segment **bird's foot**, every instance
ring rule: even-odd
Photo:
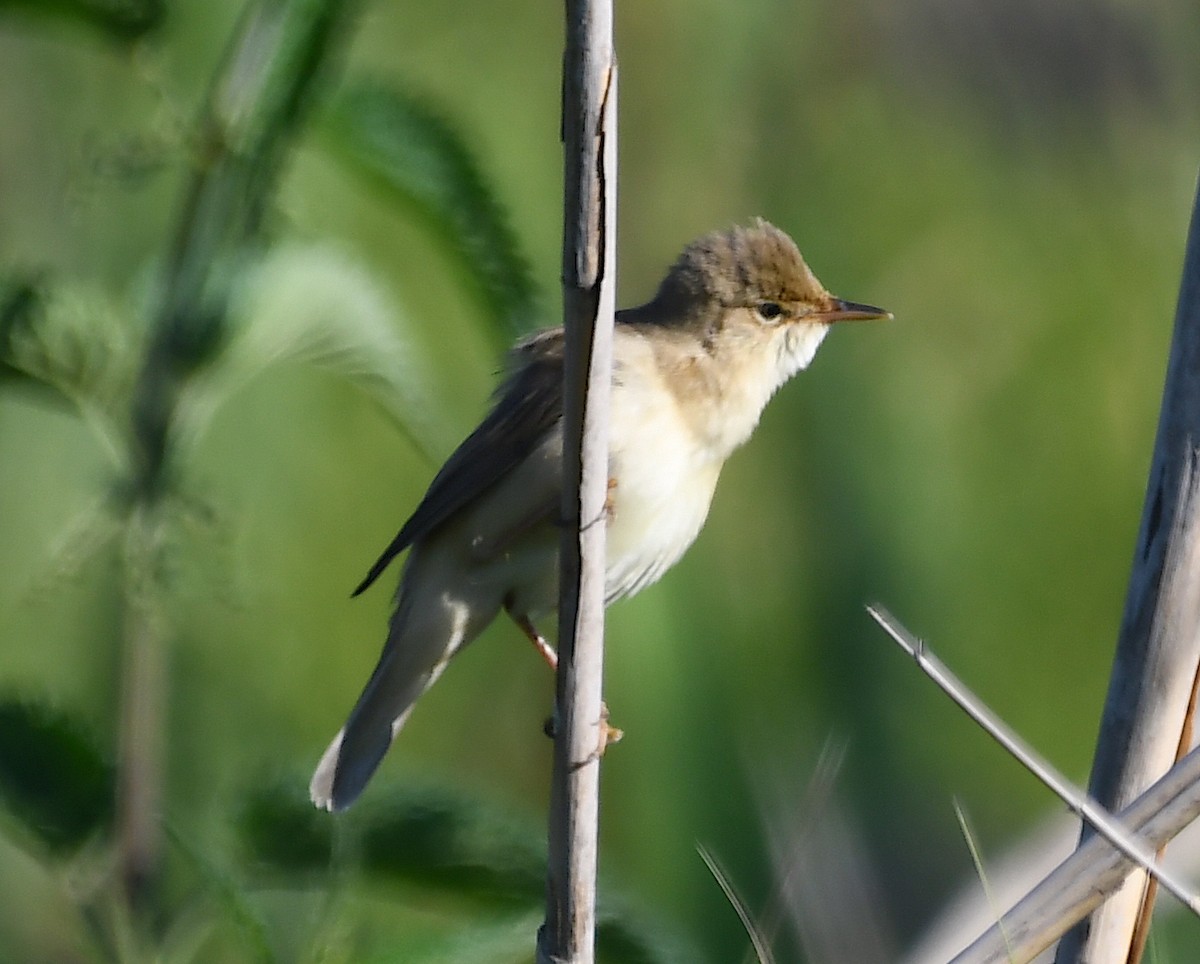
[[[597,747],[594,755],[596,759],[603,756],[608,746],[619,742],[625,735],[623,730],[609,724],[609,711],[606,703],[602,701],[599,725],[599,735]],[[557,737],[558,729],[557,713],[547,718],[543,725],[543,733],[552,740]]]
[[[597,750],[597,756],[602,757],[609,745],[620,742],[624,735],[623,730],[610,724],[609,719],[609,711],[606,703],[602,701],[601,705],[600,728],[600,735]]]
[[[604,515],[609,523],[615,518],[615,494],[618,484],[618,480],[614,477],[610,477],[607,482],[607,492],[604,504]]]

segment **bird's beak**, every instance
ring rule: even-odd
[[[830,298],[830,307],[826,310],[815,313],[812,317],[826,324],[844,321],[891,319],[893,315],[886,310],[876,307],[835,298]]]

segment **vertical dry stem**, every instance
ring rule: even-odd
[[[1191,557],[1185,545],[1200,535],[1200,499],[1193,481],[1197,474],[1197,445],[1200,441],[1200,192],[1194,204],[1156,440],[1129,588],[1089,788],[1091,795],[1110,812],[1121,810],[1170,767],[1176,752],[1200,652],[1200,592],[1195,591],[1196,575],[1178,565]],[[1133,874],[1119,893],[1063,939],[1056,954],[1057,964],[1124,964],[1130,949],[1143,888],[1144,874]]]
[[[615,283],[615,66],[613,57],[611,0],[568,0],[563,92],[563,128],[565,173],[563,286],[565,331],[563,523],[559,630],[560,652],[556,699],[557,730],[551,793],[546,921],[538,936],[538,963],[590,964],[594,958],[595,910],[599,804],[599,760],[606,730],[601,703],[605,582],[605,505],[608,494],[608,418]]]

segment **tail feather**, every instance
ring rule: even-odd
[[[493,616],[498,605],[472,606],[449,598],[444,592],[401,592],[402,601],[392,616],[389,637],[379,661],[347,721],[322,756],[310,783],[310,797],[317,807],[331,811],[342,811],[356,800],[383,759],[394,738],[404,724],[415,701],[438,679],[451,657],[476,636]]]
[[[443,652],[432,668],[415,668],[402,649],[389,643],[388,649],[381,659],[345,725],[334,738],[320,760],[310,783],[310,797],[317,807],[333,812],[344,810],[358,798],[407,719],[414,703],[440,676],[451,654]]]
[[[343,752],[343,745],[350,722],[338,732],[322,756],[315,770],[309,786],[310,798],[315,806],[330,812],[339,812],[350,806],[359,796],[380,764],[395,737],[399,733],[411,710],[410,706],[381,733],[377,727],[359,734],[354,743],[353,752]]]
[[[339,805],[335,803],[334,783],[344,731],[344,727],[336,735],[322,756],[311,779],[309,787],[310,799],[317,808],[336,813],[349,804],[344,802]]]

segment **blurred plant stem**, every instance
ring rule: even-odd
[[[124,561],[125,597],[125,640],[121,685],[120,756],[118,774],[118,846],[121,857],[124,889],[132,907],[142,906],[152,890],[160,859],[161,833],[158,821],[163,787],[162,762],[165,756],[165,704],[168,675],[167,625],[159,582],[163,527],[158,510],[152,506],[137,506],[132,509],[127,525]]]
[[[191,156],[193,174],[186,191],[153,328],[133,403],[134,497],[153,502],[167,484],[172,424],[180,389],[194,371],[220,351],[231,290],[239,269],[260,247],[264,215],[277,184],[285,152],[310,105],[312,92],[355,0],[266,0],[246,10],[238,36],[229,48],[198,121]]]
[[[251,262],[262,241],[264,221],[290,145],[307,115],[316,88],[356,5],[355,0],[264,0],[248,7],[217,73],[197,124],[190,157],[192,168],[133,399],[131,414],[129,497],[125,554],[126,604],[118,791],[118,833],[123,890],[136,910],[153,906],[159,872],[162,831],[158,814],[164,786],[170,627],[164,608],[167,588],[163,555],[168,512],[164,497],[172,488],[174,435],[179,397],[189,378],[224,348],[229,300],[240,270]]]

